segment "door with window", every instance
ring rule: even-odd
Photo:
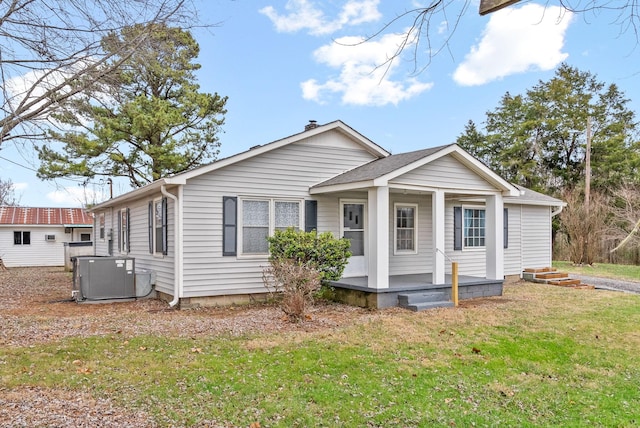
[[[341,236],[350,240],[351,244],[350,248],[351,256],[343,274],[344,277],[367,276],[366,241],[366,203],[358,201],[341,201],[341,208],[342,217],[341,230]]]

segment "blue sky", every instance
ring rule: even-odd
[[[601,82],[617,84],[631,101],[630,106],[637,114],[640,110],[640,50],[632,28],[626,31],[617,23],[618,11],[573,15],[549,3],[523,2],[486,16],[478,15],[478,3],[472,2],[459,19],[464,3],[455,1],[447,7],[447,14],[432,17],[429,41],[424,37],[415,50],[413,45],[388,68],[375,68],[389,56],[400,41],[399,34],[411,23],[407,19],[399,21],[368,43],[357,44],[407,9],[421,6],[420,1],[382,1],[378,0],[322,1],[303,0],[265,1],[201,0],[198,5],[202,22],[220,24],[210,28],[193,30],[202,51],[197,61],[202,65],[198,78],[202,90],[228,96],[226,123],[220,136],[221,158],[300,132],[309,120],[317,120],[320,124],[340,119],[394,154],[455,142],[469,119],[481,124],[487,110],[494,109],[506,91],[517,94],[552,76],[556,67],[562,62],[596,74]],[[14,182],[22,206],[80,206],[86,201],[108,197],[107,185],[97,179],[84,188],[74,181],[41,182],[29,168],[37,168],[37,157],[27,149],[6,145],[1,151],[0,177]],[[115,183],[114,195],[129,191],[123,183]],[[438,53],[430,59],[429,51]]]

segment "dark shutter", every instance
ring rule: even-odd
[[[305,231],[308,232],[315,230],[317,231],[317,200],[305,200]]]
[[[504,208],[503,213],[504,211],[503,218],[503,233],[504,249],[508,248],[508,208]]]
[[[454,250],[462,250],[462,207],[454,207]]]
[[[223,256],[233,256],[237,255],[237,197],[225,197],[223,199]]]
[[[124,248],[122,240],[122,226],[123,228],[122,221],[122,215],[121,211],[117,211],[118,222],[117,220],[118,226],[117,232],[118,236],[118,249],[120,252],[124,251]]]
[[[162,199],[162,254],[167,256],[168,252],[168,202],[166,197]],[[175,246],[178,243],[174,243]]]
[[[149,249],[149,253],[154,254],[154,238],[153,240],[154,234],[154,205],[152,200],[148,206],[148,237]]]

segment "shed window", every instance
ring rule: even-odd
[[[30,231],[14,231],[14,245],[30,245]]]

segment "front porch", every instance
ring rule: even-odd
[[[389,288],[368,288],[369,277],[365,276],[344,278],[330,283],[335,288],[335,299],[340,302],[357,306],[369,308],[384,308],[400,306],[398,296],[415,294],[440,292],[445,300],[452,301],[451,295],[452,283],[451,275],[445,275],[445,281],[441,284],[432,284],[432,273],[425,273],[421,274],[392,275],[388,277],[389,283]],[[459,300],[481,297],[500,296],[503,290],[503,280],[498,280],[460,275],[458,280]]]

